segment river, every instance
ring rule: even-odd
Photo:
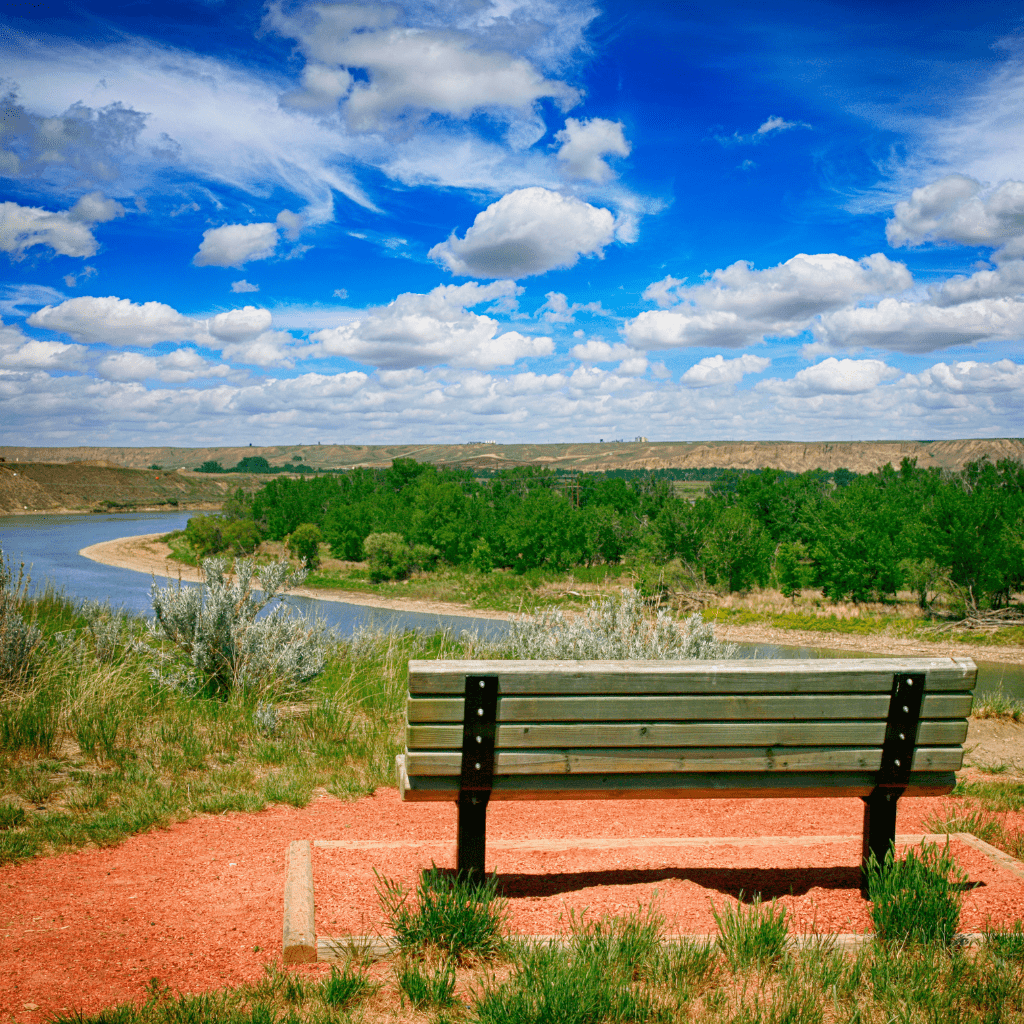
[[[41,588],[48,580],[71,597],[110,603],[112,607],[139,614],[150,613],[150,578],[145,574],[98,563],[78,555],[79,550],[94,544],[132,535],[162,533],[184,528],[191,513],[186,511],[118,514],[40,515],[0,517],[0,543],[5,557],[16,564],[24,562],[31,575],[33,590]],[[400,612],[354,604],[289,597],[288,601],[306,614],[315,613],[345,637],[362,625],[385,628],[433,630],[445,627],[458,633],[469,628],[489,637],[499,636],[506,626],[499,620],[431,613]],[[978,690],[993,690],[1001,687],[1007,693],[1024,699],[1024,666],[979,661]],[[874,656],[819,648],[744,643],[739,653],[743,657],[780,658],[824,658]]]

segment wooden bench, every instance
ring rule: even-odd
[[[405,754],[397,758],[398,783],[403,801],[456,801],[458,805],[458,870],[479,875],[484,871],[486,808],[491,800],[703,798],[860,797],[864,800],[863,857],[874,853],[881,864],[894,842],[897,799],[902,795],[942,795],[951,791],[960,768],[977,669],[969,658],[880,658],[868,659],[689,661],[410,661]]]

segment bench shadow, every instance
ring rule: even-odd
[[[858,867],[834,866],[817,868],[689,868],[627,869],[555,874],[523,874],[501,873],[497,875],[498,892],[509,899],[548,897],[598,887],[652,884],[669,881],[690,881],[703,888],[736,898],[748,903],[759,897],[764,901],[787,895],[803,895],[812,889],[860,891],[861,875]]]

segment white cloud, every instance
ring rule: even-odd
[[[1024,366],[1006,359],[993,362],[938,363],[914,375],[900,375],[876,360],[828,361],[792,380],[760,382],[754,389],[700,388],[594,367],[580,368],[571,374],[526,372],[499,376],[471,369],[413,369],[375,373],[303,374],[295,378],[240,381],[168,388],[132,381],[114,382],[83,375],[53,375],[40,370],[0,369],[0,392],[4,397],[8,443],[170,444],[229,443],[241,434],[256,443],[271,444],[307,440],[311,435],[326,442],[358,443],[371,434],[379,443],[446,442],[453,436],[489,436],[508,442],[547,441],[553,436],[584,440],[641,434],[683,440],[788,438],[803,440],[909,437],[1003,437],[1024,435]]]
[[[243,279],[231,283],[231,291],[234,293],[251,293],[259,291],[259,285],[249,283],[247,280]]]
[[[985,188],[978,180],[956,172],[930,184],[913,190],[910,199],[896,203],[893,216],[887,223],[886,232],[889,243],[895,246],[917,245],[927,241],[950,242],[963,245],[1001,247],[1007,255],[1024,256],[1024,181],[1006,180],[994,188]]]
[[[779,265],[758,272],[748,261],[739,261],[726,268],[716,270],[704,284],[688,286],[669,277],[648,287],[643,295],[665,305],[674,298],[678,305],[671,309],[646,311],[624,324],[623,333],[627,342],[638,348],[650,349],[710,345],[736,347],[755,342],[766,336],[790,337],[806,329],[816,315],[843,308],[860,297],[904,291],[913,283],[906,266],[877,253],[857,261],[837,254],[800,254]]]
[[[54,341],[42,341],[27,337],[20,328],[14,325],[5,325],[0,320],[0,367],[11,369],[40,369],[52,371],[77,370],[83,367],[88,349],[84,346],[67,344]]]
[[[701,388],[722,385],[735,385],[745,374],[762,372],[770,365],[771,359],[745,354],[737,358],[726,360],[721,354],[704,358],[687,370],[680,379],[683,384],[692,388]]]
[[[47,306],[32,314],[27,321],[31,326],[68,334],[80,342],[118,347],[150,347],[161,342],[191,340],[206,347],[222,350],[223,358],[237,358],[244,363],[273,366],[272,353],[279,353],[284,365],[291,365],[290,357],[285,355],[285,347],[294,341],[289,334],[271,332],[272,314],[268,310],[251,306],[219,313],[207,319],[188,318],[164,303],[152,302],[138,304],[114,296],[102,297],[83,296],[67,300],[56,306]],[[145,365],[139,361],[110,359],[106,364],[111,367],[131,367]]]
[[[272,314],[268,309],[251,306],[246,306],[241,309],[235,309],[217,314],[206,322],[206,329],[214,338],[228,342],[235,342],[245,339],[251,339],[269,330],[272,322]]]
[[[763,136],[776,131],[782,131],[796,127],[810,127],[800,122],[794,122],[788,121],[776,115],[772,115],[765,120],[758,128],[755,134],[758,136]]]
[[[245,262],[266,259],[273,255],[278,241],[277,226],[273,223],[233,224],[203,231],[203,240],[192,262],[198,266],[241,267]]]
[[[222,343],[220,349],[222,358],[232,362],[265,367],[291,368],[294,364],[297,346],[294,337],[285,331],[267,331],[254,337],[239,336],[238,340]]]
[[[872,359],[853,360],[830,357],[815,365],[799,371],[788,381],[773,379],[759,382],[754,389],[774,394],[807,397],[826,395],[855,395],[873,391],[884,381],[890,381],[900,376],[900,372],[881,361]]]
[[[825,315],[811,327],[816,339],[833,351],[859,347],[880,348],[905,352],[927,352],[955,345],[971,344],[988,339],[1019,339],[1024,337],[1024,301],[1006,298],[969,301],[953,306],[940,307],[926,303],[887,298],[872,306],[850,308]]]
[[[564,163],[569,176],[599,182],[604,182],[614,177],[614,173],[603,158],[607,155],[624,157],[629,155],[631,147],[624,136],[622,123],[600,118],[581,120],[568,118],[564,129],[556,134],[556,141],[563,143],[557,153],[558,160]]]
[[[467,276],[497,278],[517,278],[545,273],[552,269],[574,266],[581,255],[603,255],[603,250],[615,237],[615,218],[609,211],[540,187],[512,191],[480,212],[462,240],[453,233],[447,241],[434,246],[427,255],[443,263],[454,273]]]
[[[82,296],[70,299],[57,306],[46,306],[29,316],[27,322],[32,326],[67,334],[84,344],[101,342],[113,346],[149,347],[163,341],[177,341],[193,338],[197,329],[196,323],[165,304],[156,301],[139,304],[113,296],[103,297]]]
[[[124,208],[115,201],[107,199],[98,192],[81,197],[69,210],[53,212],[37,207],[25,207],[13,202],[0,203],[0,250],[7,252],[15,259],[21,259],[26,250],[38,245],[48,246],[58,254],[76,257],[90,257],[98,251],[98,244],[91,230],[92,226],[124,215]]]
[[[524,357],[550,355],[554,350],[554,342],[548,337],[527,336],[515,331],[500,333],[500,323],[491,317],[470,312],[468,308],[484,302],[515,295],[518,290],[511,281],[499,281],[485,286],[473,282],[459,286],[439,286],[426,294],[404,293],[387,305],[370,309],[356,319],[337,327],[315,333],[310,337],[316,348],[309,354],[340,355],[379,367],[395,369],[443,364],[484,369],[511,364]]]
[[[636,350],[622,343],[610,344],[600,339],[589,339],[586,343],[578,344],[571,349],[569,353],[571,357],[587,363],[612,362],[634,358],[639,354]]]
[[[550,323],[568,323],[573,320],[577,312],[584,311],[596,314],[605,314],[600,301],[585,303],[569,303],[566,294],[551,291],[546,294],[546,301],[537,310],[535,314]]]
[[[342,100],[342,111],[356,131],[376,130],[400,115],[437,113],[464,119],[476,110],[492,108],[529,108],[541,98],[551,98],[563,110],[578,103],[579,91],[558,80],[547,80],[530,61],[493,45],[484,47],[472,33],[450,27],[443,30],[398,23],[399,10],[381,5],[349,6],[312,5],[294,14],[286,14],[280,5],[270,5],[267,21],[278,33],[298,40],[299,48],[314,65],[304,73],[302,87],[285,95],[286,104],[317,110],[335,109]],[[348,69],[357,69],[363,74],[355,82]]]
[[[1005,260],[994,270],[979,270],[969,276],[955,275],[930,289],[932,303],[937,306],[955,305],[980,299],[1024,296],[1024,260]]]
[[[185,383],[199,379],[225,377],[232,373],[230,366],[211,364],[192,349],[182,348],[160,356],[152,356],[131,352],[111,353],[99,361],[95,368],[96,375],[105,380],[120,382],[138,382],[152,379],[170,383]]]

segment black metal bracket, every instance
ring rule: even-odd
[[[881,764],[872,793],[865,799],[862,856],[862,893],[867,897],[868,883],[867,867],[872,853],[879,867],[884,867],[889,852],[894,849],[897,807],[898,800],[909,784],[918,733],[926,679],[923,673],[899,673],[894,675],[882,752]]]
[[[484,874],[486,819],[486,809],[493,784],[497,724],[498,676],[466,676],[461,770],[460,774],[457,870],[481,881]]]
[[[894,676],[882,753],[881,765],[876,781],[877,787],[905,789],[909,783],[921,713],[926,679],[925,674],[899,673]]]

